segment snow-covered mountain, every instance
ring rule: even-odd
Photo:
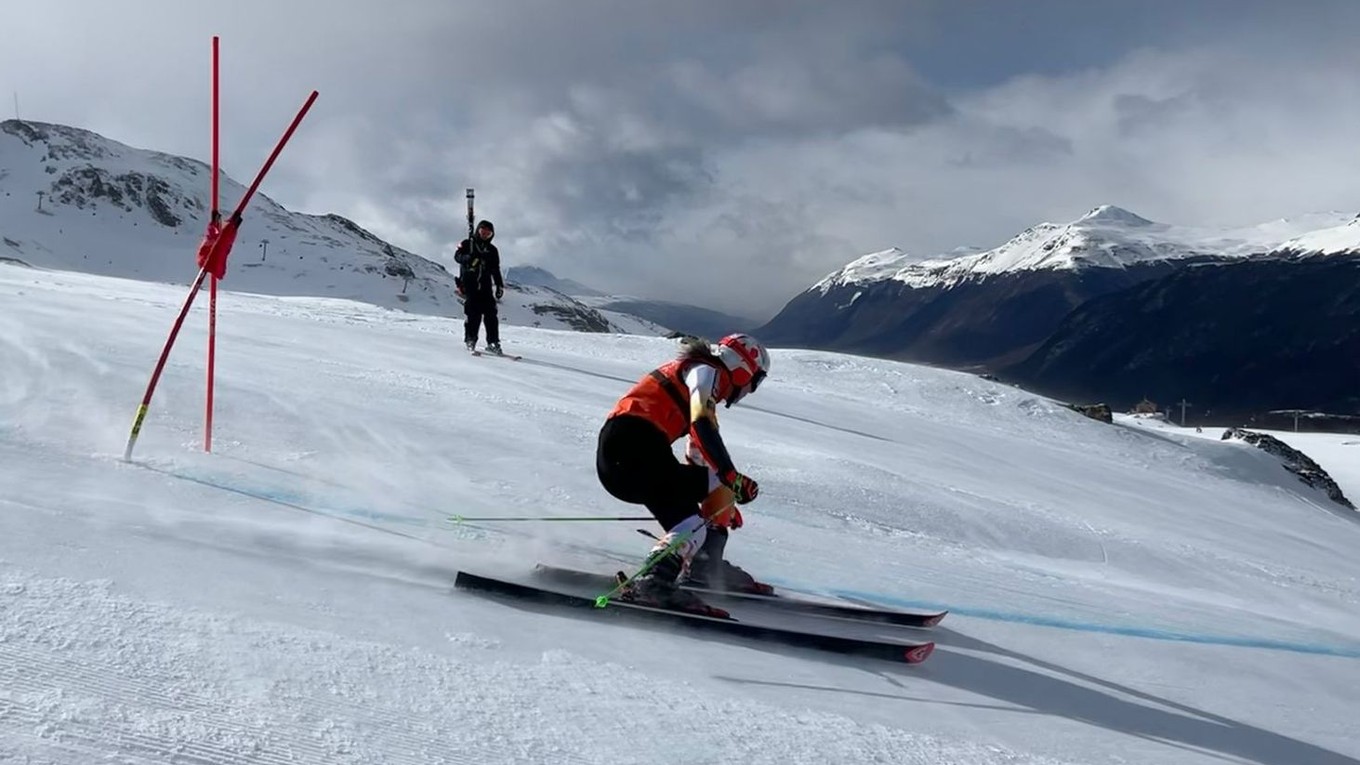
[[[517,283],[550,288],[567,295],[576,296],[607,297],[607,293],[598,290],[574,280],[561,278],[544,268],[537,266],[512,266],[505,271],[506,278],[515,280]]]
[[[602,297],[574,296],[577,300],[600,311],[635,316],[668,328],[674,332],[714,339],[736,332],[748,332],[759,323],[755,320],[689,304],[619,295]]]
[[[914,257],[896,248],[864,256],[822,279],[812,288],[825,293],[838,286],[859,286],[892,279],[917,288],[955,285],[967,279],[1015,272],[1096,268],[1126,269],[1153,262],[1209,258],[1240,258],[1281,248],[1301,237],[1316,236],[1318,228],[1329,231],[1354,217],[1350,214],[1335,212],[1318,213],[1241,228],[1200,228],[1157,223],[1114,205],[1100,205],[1074,221],[1062,224],[1044,222],[1025,230],[997,248],[981,251],[962,249],[940,256]],[[1360,227],[1342,226],[1349,235],[1352,249],[1360,244]]]
[[[27,121],[0,121],[0,257],[41,267],[188,285],[196,272],[195,253],[209,214],[210,167],[200,161],[131,147],[78,128]],[[261,192],[250,202],[222,288],[262,294],[344,298],[417,313],[459,315],[452,275],[444,266],[390,244],[339,215],[314,215],[288,211]],[[626,315],[606,315],[554,291],[510,284],[501,308],[502,322],[514,325],[566,328],[597,332],[658,332],[656,325]],[[229,213],[245,188],[224,174],[221,179],[221,207]]]
[[[934,260],[928,256],[914,255],[896,247],[866,255],[852,261],[837,271],[830,274],[811,287],[824,292],[838,286],[865,284],[892,278],[909,270],[913,267]],[[972,253],[958,253],[958,258]]]
[[[1041,344],[1073,309],[1093,298],[1123,290],[1191,265],[1239,263],[1274,252],[1283,257],[1280,247],[1320,229],[1328,231],[1353,217],[1349,214],[1326,212],[1239,228],[1200,228],[1160,224],[1118,207],[1103,204],[1068,224],[1042,223],[1027,229],[998,247],[981,251],[964,249],[938,256],[919,256],[892,249],[867,255],[832,273],[790,301],[778,315],[758,331],[775,342],[864,353],[969,368],[997,369],[1020,361]]]
[[[991,372],[1050,395],[1129,406],[1148,394],[1171,401],[1186,395],[1223,417],[1250,416],[1273,408],[1314,407],[1340,414],[1352,413],[1357,401],[1345,380],[1355,378],[1356,343],[1347,328],[1360,318],[1360,298],[1351,291],[1357,258],[1318,256],[1360,252],[1360,224],[1349,214],[1328,212],[1230,230],[1169,226],[1107,204],[1067,224],[1039,223],[991,250],[921,258],[895,249],[869,254],[831,274],[794,299],[760,333],[774,342],[851,351]]]
[[[1287,254],[1295,254],[1307,256],[1323,256],[1360,253],[1360,214],[1345,223],[1315,230],[1288,240],[1278,246],[1276,252]]]

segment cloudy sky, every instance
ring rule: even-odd
[[[128,144],[207,159],[210,37],[221,34],[223,50],[223,164],[235,179],[248,180],[312,88],[321,96],[266,184],[265,193],[293,210],[342,213],[402,247],[446,263],[464,228],[464,188],[476,187],[481,214],[495,221],[506,265],[533,264],[604,289],[699,304],[764,319],[816,279],[859,255],[895,246],[923,254],[998,244],[1036,221],[1068,221],[1109,202],[1171,224],[1236,226],[1319,210],[1360,210],[1360,46],[1355,46],[1360,4],[1349,0],[1145,0],[1134,2],[1031,0],[660,1],[640,0],[240,0],[226,5],[177,0],[7,2],[0,32],[0,115],[12,117],[14,92],[23,118],[85,127]]]

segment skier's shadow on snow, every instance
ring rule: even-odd
[[[830,657],[831,662],[870,672],[900,690],[909,690],[913,680],[925,679],[997,700],[996,704],[949,701],[931,698],[926,688],[915,694],[793,683],[755,678],[715,677],[736,684],[800,689],[918,703],[944,704],[1064,718],[1143,738],[1156,743],[1266,765],[1360,765],[1360,761],[1328,749],[1083,672],[1014,651],[946,629],[934,631],[940,643],[929,663],[908,669],[850,657]],[[991,654],[996,658],[958,650]],[[1029,664],[1031,669],[1010,662]]]

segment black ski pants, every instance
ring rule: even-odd
[[[666,532],[685,519],[699,512],[699,505],[708,495],[708,470],[705,466],[682,463],[675,458],[669,441],[661,430],[645,419],[629,415],[619,415],[608,419],[600,430],[597,448],[597,474],[602,485],[614,497],[625,502],[645,505]]]
[[[481,324],[485,323],[487,344],[499,344],[499,327],[497,302],[493,293],[489,292],[475,291],[468,294],[464,302],[465,322],[464,343],[477,341]]]

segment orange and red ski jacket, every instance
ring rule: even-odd
[[[676,359],[654,370],[640,380],[618,401],[608,417],[628,415],[645,419],[663,432],[671,444],[688,433],[695,439],[707,462],[720,477],[736,471],[718,432],[716,418],[716,401],[725,397],[732,387],[730,372],[719,362],[700,359]],[[695,365],[705,365],[713,368],[718,377],[718,389],[711,400],[706,400],[698,407],[693,401],[693,393],[683,379]]]

